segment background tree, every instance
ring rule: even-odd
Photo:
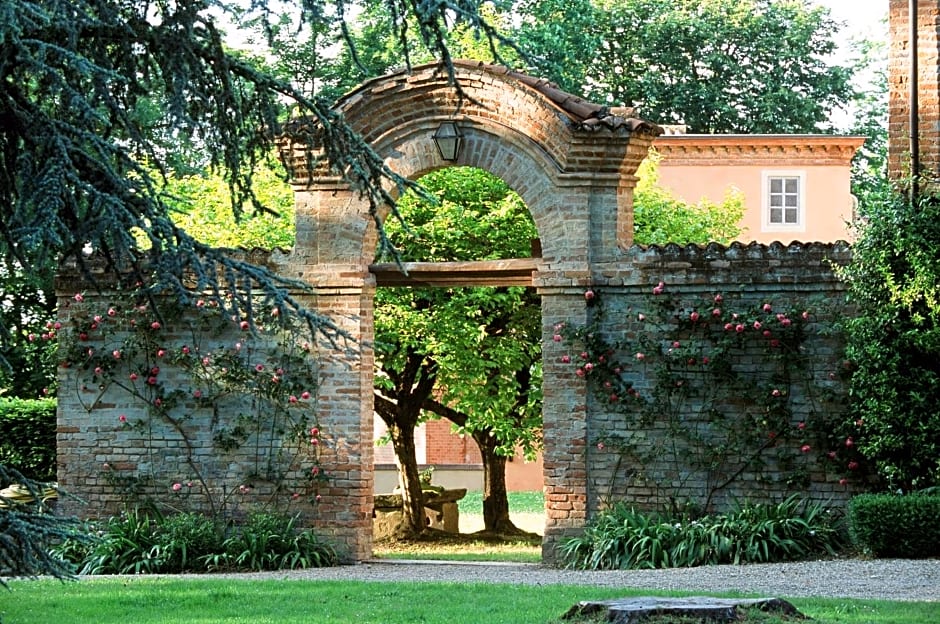
[[[680,244],[716,242],[727,245],[741,233],[740,223],[745,210],[743,194],[733,188],[729,188],[721,205],[703,199],[697,204],[688,204],[678,199],[669,191],[658,185],[660,156],[655,150],[651,150],[649,155],[638,168],[637,174],[639,178],[634,195],[634,214],[635,242],[642,245],[675,243]]]
[[[398,464],[408,527],[415,533],[425,528],[414,441],[414,427],[430,416],[447,417],[472,437],[480,448],[484,469],[484,529],[501,533],[517,531],[510,521],[505,479],[505,461],[520,445],[531,455],[540,443],[540,310],[537,299],[528,288],[468,288],[383,288],[377,292],[375,317],[377,354],[376,410],[388,428]],[[399,205],[408,227],[389,223],[388,232],[407,261],[479,260],[529,256],[536,231],[524,203],[504,182],[481,170],[451,167],[422,177],[421,183],[437,200],[432,202],[413,195],[403,197]]]
[[[845,104],[851,94],[849,67],[832,64],[828,58],[834,52],[839,25],[828,17],[828,10],[801,0],[594,0],[592,11],[583,4],[520,2],[514,6],[522,14],[520,30],[512,32],[533,62],[530,72],[553,80],[592,101],[637,106],[641,117],[662,124],[684,124],[694,133],[808,133],[826,129],[831,111]],[[567,28],[564,19],[574,19],[575,28]]]

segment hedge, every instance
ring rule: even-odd
[[[18,470],[26,477],[38,481],[54,481],[56,477],[56,403],[54,399],[0,399],[0,463]]]
[[[875,557],[886,558],[926,558],[940,556],[940,495],[915,493],[907,495],[877,494],[865,494],[854,497],[850,502],[848,511],[851,535],[856,545]]]

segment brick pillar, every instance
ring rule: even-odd
[[[918,0],[918,35],[917,39],[920,159],[922,177],[935,181],[940,175],[940,107],[938,101],[940,78],[940,3],[935,0]],[[911,53],[909,21],[909,0],[890,0],[889,11],[890,39],[889,76],[889,138],[888,171],[889,177],[896,180],[910,176],[910,61]]]
[[[372,313],[374,288],[319,288],[312,307],[351,335],[364,338],[363,342],[348,345],[321,343],[318,353],[318,368],[317,407],[324,438],[321,460],[327,471],[327,479],[318,508],[316,526],[349,550],[343,554],[351,560],[360,561],[372,557],[373,465],[373,352],[366,344],[370,343],[374,334]]]
[[[565,322],[577,327],[586,324],[588,317],[583,288],[551,288],[541,288],[543,327],[543,375],[544,489],[546,505],[546,523],[542,549],[543,562],[556,563],[555,550],[560,540],[579,533],[587,520],[587,465],[586,461],[587,419],[586,407],[587,389],[585,381],[574,374],[572,365],[563,361],[564,356],[577,357],[571,351],[571,345],[553,340],[557,325]]]
[[[368,214],[368,206],[358,194],[337,178],[321,177],[313,180],[295,182],[297,242],[288,262],[287,274],[313,285],[316,293],[309,296],[310,308],[331,321],[351,338],[350,342],[333,344],[324,340],[318,345],[319,381],[317,392],[317,409],[324,437],[321,459],[327,478],[318,509],[317,526],[347,548],[346,557],[357,562],[372,556],[373,467],[373,353],[370,346],[374,338],[373,313],[375,286],[368,270],[362,249],[374,247],[374,233],[370,234],[371,218]]]

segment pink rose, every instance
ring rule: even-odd
[[[558,334],[554,334],[553,337],[553,341],[556,342],[561,342],[562,338],[562,336]]]
[[[157,321],[155,321],[150,324],[151,329],[155,330],[159,330],[161,328],[161,324]]]
[[[180,491],[182,488],[182,484],[177,482],[172,485],[172,490],[176,492]]]
[[[119,422],[123,424],[123,423],[127,423],[127,419],[126,415],[122,414],[119,417]]]
[[[810,451],[811,450],[811,446],[807,444],[806,444],[801,447],[801,451],[804,453],[806,453]]]
[[[566,364],[571,362],[571,357],[568,355],[563,355],[561,358],[561,362]]]
[[[593,299],[594,299],[595,295],[594,291],[592,290],[587,290],[584,294],[585,299],[589,301]]]
[[[700,316],[698,312],[697,311],[693,311],[690,315],[690,320],[694,323],[698,322],[700,318]]]
[[[768,313],[772,311],[772,307],[770,303],[766,303],[762,306],[762,310],[766,313]]]

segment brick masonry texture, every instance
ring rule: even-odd
[[[919,133],[922,174],[926,179],[935,181],[940,170],[940,65],[940,5],[934,0],[917,0],[918,18],[917,55],[918,66],[917,89],[919,104]],[[910,88],[911,54],[909,0],[890,0],[889,7],[890,48],[889,53],[889,143],[888,166],[889,176],[895,179],[910,176]]]
[[[604,503],[605,484],[617,479],[608,457],[595,452],[594,441],[618,421],[591,397],[585,381],[560,362],[568,347],[552,340],[557,323],[583,324],[593,319],[583,291],[596,288],[612,306],[611,324],[603,330],[613,336],[632,329],[622,321],[627,311],[636,307],[652,285],[663,279],[677,292],[736,291],[744,298],[798,298],[813,295],[837,300],[841,293],[828,261],[844,262],[848,252],[844,247],[822,245],[632,248],[634,173],[659,129],[642,121],[608,117],[604,123],[578,116],[530,84],[486,66],[466,63],[457,66],[457,78],[468,97],[460,101],[439,68],[427,66],[368,82],[339,104],[345,116],[397,173],[411,179],[448,165],[481,167],[504,179],[525,201],[539,230],[542,253],[532,280],[542,300],[544,399],[544,490],[546,495],[545,560],[552,561],[557,540],[577,532]],[[308,281],[315,289],[308,302],[359,341],[356,351],[319,345],[319,379],[315,403],[320,423],[330,437],[321,458],[328,476],[321,504],[306,519],[341,543],[349,559],[360,560],[371,557],[373,392],[373,300],[376,282],[367,269],[375,256],[376,230],[365,200],[326,171],[306,169],[307,147],[284,141],[283,154],[295,164],[296,246],[288,257],[279,259],[282,274]],[[164,486],[180,469],[172,436],[162,432],[151,441],[133,437],[116,427],[116,413],[142,409],[137,405],[117,403],[89,414],[77,370],[61,369],[59,401],[59,479],[88,505],[69,509],[97,517],[118,510],[119,495],[100,474],[103,460],[126,471],[156,470],[154,495],[172,496]],[[431,138],[441,121],[458,120],[465,142],[456,164],[442,161]],[[218,464],[218,478],[233,479],[244,471],[247,458],[233,458]],[[656,488],[635,484],[621,493],[651,503]],[[67,317],[71,286],[63,282],[59,291],[62,316]],[[162,454],[159,462],[147,459],[154,445]],[[819,482],[818,491],[832,490],[830,481]],[[214,453],[208,440],[198,453]]]

